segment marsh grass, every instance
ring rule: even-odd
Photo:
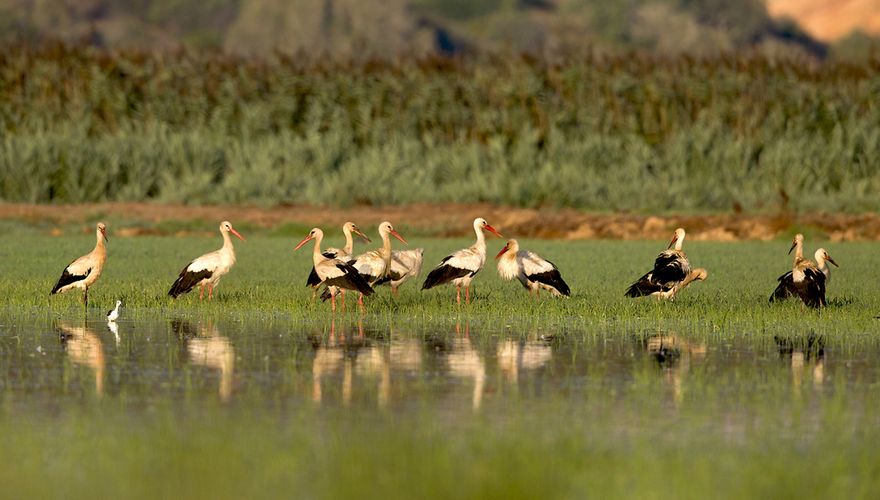
[[[514,55],[457,60],[404,58],[397,62],[344,63],[278,57],[257,61],[199,52],[157,55],[128,51],[110,53],[58,45],[33,48],[10,45],[0,48],[0,132],[0,200],[36,203],[150,200],[193,203],[226,203],[397,204],[415,202],[486,202],[516,206],[559,206],[601,210],[673,211],[742,209],[760,211],[783,209],[861,212],[880,208],[873,194],[880,188],[876,61],[857,65],[836,64],[810,65],[798,60],[769,60],[750,53],[703,59],[628,55],[571,57],[552,64]]]

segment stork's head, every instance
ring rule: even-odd
[[[364,234],[355,223],[349,221],[344,224],[343,228],[344,232],[347,232],[357,234],[363,241],[367,243],[371,242],[371,239]]]
[[[499,237],[504,237],[497,230],[490,225],[488,223],[485,219],[477,217],[474,221],[474,228],[477,230],[482,230],[484,229],[494,234]]]
[[[674,232],[667,249],[675,247],[676,250],[681,250],[681,246],[685,238],[686,234],[685,230],[679,226]]]
[[[223,221],[220,225],[220,231],[226,233],[232,233],[241,240],[245,241],[243,237],[234,229],[229,221]]]
[[[385,221],[380,224],[379,228],[379,232],[384,238],[388,235],[393,236],[405,244],[408,244],[406,240],[395,230],[390,222]]]
[[[100,221],[97,225],[97,232],[101,235],[103,239],[108,241],[109,240],[107,236],[105,223],[101,222]]]
[[[496,256],[496,260],[506,253],[509,252],[514,255],[519,251],[519,247],[518,243],[516,239],[509,239],[506,244]]]
[[[799,233],[794,236],[794,238],[792,244],[788,253],[790,254],[798,245],[802,245],[804,240],[804,236]]]
[[[117,308],[122,304],[121,300],[117,300],[116,302],[116,306]]]
[[[320,241],[323,237],[323,231],[315,226],[302,241],[298,243],[294,249],[295,251],[302,247],[309,241],[316,239]]]
[[[816,250],[816,251],[814,256],[816,260],[817,264],[819,264],[823,261],[826,261],[832,264],[836,267],[840,267],[831,257],[824,248],[820,248]]]

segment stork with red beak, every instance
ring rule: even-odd
[[[96,227],[96,245],[91,252],[73,261],[63,270],[62,274],[49,294],[62,293],[77,287],[83,291],[82,298],[84,305],[88,306],[88,291],[101,275],[107,256],[106,245],[107,237],[106,226],[103,222],[99,222]]]
[[[187,293],[198,285],[200,291],[199,300],[203,299],[205,288],[208,288],[209,300],[212,299],[214,289],[222,277],[229,272],[236,261],[236,257],[230,236],[230,232],[244,242],[243,237],[233,228],[231,223],[227,221],[222,221],[219,228],[223,241],[223,245],[220,249],[203,255],[195,259],[182,269],[177,279],[167,294],[174,298]]]
[[[368,296],[372,294],[373,290],[367,282],[359,275],[357,270],[350,264],[338,259],[328,258],[323,255],[320,247],[323,237],[323,230],[314,227],[309,233],[294,249],[296,251],[310,241],[314,239],[313,262],[315,271],[323,284],[327,286],[326,291],[331,299],[332,311],[336,310],[335,296],[340,289],[354,290]]]
[[[422,291],[446,283],[453,283],[456,287],[456,300],[460,305],[460,295],[461,287],[465,287],[466,297],[466,302],[470,303],[469,287],[474,277],[484,266],[486,259],[486,247],[484,229],[500,237],[504,237],[483,218],[476,218],[473,222],[473,227],[476,234],[476,242],[468,248],[462,249],[446,257],[430,272],[422,287]]]
[[[794,261],[792,269],[778,278],[778,285],[770,298],[770,302],[786,299],[791,296],[797,296],[809,307],[818,308],[826,305],[825,291],[827,283],[830,279],[830,269],[827,264],[829,262],[837,267],[837,264],[823,248],[817,249],[814,255],[816,262],[803,258],[803,246],[804,238],[802,234],[796,234],[789,252],[795,251]]]
[[[517,240],[511,238],[496,256],[499,275],[505,280],[518,279],[530,294],[534,292],[537,299],[540,289],[545,289],[555,296],[570,296],[570,289],[561,276],[557,267],[551,262],[544,259],[531,251],[520,250]]]
[[[351,262],[353,259],[353,234],[358,235],[365,243],[372,242],[359,228],[355,223],[349,221],[344,224],[343,228],[343,232],[345,239],[345,244],[342,249],[329,247],[322,252],[324,256],[331,259],[338,259],[345,262]],[[313,288],[316,292],[321,282],[313,266],[307,279],[306,285]]]

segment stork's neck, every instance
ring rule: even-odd
[[[223,240],[223,245],[222,249],[227,252],[233,253],[234,255],[234,250],[232,241],[228,231],[221,231],[222,236]]]
[[[675,241],[674,249],[677,251],[681,251],[683,247],[684,236],[683,235],[676,238],[676,243]]]
[[[343,250],[346,255],[352,255],[353,249],[353,238],[351,230],[346,226],[343,229],[345,240],[345,244]]]
[[[475,225],[474,229],[476,234],[476,241],[473,247],[484,253],[486,248],[485,236],[481,227]]]
[[[803,242],[801,241],[796,241],[795,249],[795,253],[794,260],[795,264],[799,261],[803,259]]]
[[[391,262],[391,257],[392,253],[391,248],[391,240],[390,236],[388,232],[384,232],[380,235],[382,236],[383,244],[381,251],[381,255],[383,260],[385,264],[386,274],[390,270]]]
[[[95,250],[101,252],[105,251],[105,240],[104,236],[100,230],[98,230],[96,235],[96,243]]]
[[[314,238],[315,243],[313,249],[313,262],[316,267],[320,263],[325,259],[321,251],[321,244],[323,236],[322,235]]]

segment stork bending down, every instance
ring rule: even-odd
[[[396,295],[399,287],[405,282],[411,278],[416,277],[420,273],[423,262],[424,248],[419,248],[411,250],[392,251],[391,266],[385,277],[377,281],[375,285],[391,284],[392,294]]]
[[[470,284],[476,274],[483,268],[486,258],[486,245],[483,230],[484,229],[502,238],[502,235],[482,218],[476,218],[473,222],[473,227],[476,234],[476,242],[471,247],[459,250],[443,259],[428,275],[421,290],[429,289],[441,284],[450,283],[456,285],[456,300],[459,304],[461,287],[465,286],[466,302],[470,304],[470,295],[469,290]]]
[[[71,262],[63,271],[60,277],[49,294],[63,293],[74,288],[82,289],[82,298],[84,305],[88,306],[88,291],[101,275],[107,257],[106,246],[107,237],[106,232],[106,226],[103,222],[99,222],[96,227],[96,245],[91,252]]]
[[[187,293],[198,285],[200,291],[199,300],[203,299],[205,287],[208,288],[209,300],[212,299],[214,289],[222,277],[227,274],[236,261],[236,257],[231,239],[229,235],[231,233],[244,242],[244,238],[232,227],[230,222],[224,221],[218,226],[223,240],[223,246],[218,250],[202,255],[191,262],[181,270],[178,277],[167,294],[174,298]]]
[[[324,257],[338,259],[344,262],[350,262],[353,258],[353,233],[358,235],[365,243],[372,242],[358,227],[355,223],[348,221],[343,226],[343,232],[345,239],[345,244],[342,249],[330,247],[323,251]],[[313,297],[314,297],[321,282],[313,266],[307,279],[306,286],[314,288]]]
[[[541,288],[550,292],[555,296],[570,296],[570,289],[561,276],[557,267],[551,262],[544,259],[532,252],[525,250],[520,250],[517,240],[511,238],[502,250],[496,255],[498,272],[502,279],[509,280],[517,278],[530,294],[534,292],[536,299]]]
[[[700,268],[692,271],[687,257],[682,248],[686,234],[683,228],[676,229],[667,249],[659,254],[655,261],[653,269],[641,277],[627,289],[625,295],[629,297],[653,296],[659,299],[672,299],[683,289],[696,280],[704,280],[708,275],[705,269]]]

